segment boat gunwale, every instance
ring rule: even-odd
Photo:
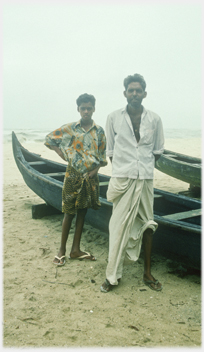
[[[163,153],[157,161],[156,164],[156,167],[158,170],[159,166],[157,166],[160,163],[164,163],[163,160],[168,159],[171,163],[175,164],[173,163],[189,167],[195,169],[201,170],[201,168],[202,164],[192,163],[190,163],[188,162],[175,159],[172,157],[164,154]]]
[[[167,157],[168,154],[173,155],[176,157],[184,159],[189,160],[189,164],[190,162],[190,160],[196,161],[195,162],[196,165],[197,163],[201,165],[202,165],[202,159],[197,157],[190,156],[183,154],[175,152],[165,149],[163,154],[160,155],[163,156]],[[171,159],[175,161],[177,159],[173,159],[173,158]]]

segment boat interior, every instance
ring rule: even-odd
[[[199,202],[192,202],[190,198],[189,202],[185,197],[177,195],[176,197],[170,193],[155,189],[154,192],[154,212],[157,216],[161,216],[165,219],[169,220],[184,221],[190,224],[193,224],[201,226],[201,220],[202,210]],[[66,170],[66,165],[55,162],[45,159],[41,158],[40,155],[35,154],[31,153],[25,149],[21,148],[22,153],[24,158],[33,169],[43,174],[59,181],[63,182]],[[100,197],[106,199],[106,194],[110,176],[99,174]]]

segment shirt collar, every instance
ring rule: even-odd
[[[81,120],[80,120],[76,122],[75,127],[75,129],[78,125],[79,126],[81,127],[81,122],[80,124]],[[96,125],[96,124],[93,119],[93,124],[91,128],[96,127],[94,128],[98,129],[98,125]]]
[[[142,118],[146,115],[147,111],[143,105],[142,104],[143,110],[141,117]],[[128,115],[127,109],[127,105],[123,108],[122,109],[122,113],[127,113]]]

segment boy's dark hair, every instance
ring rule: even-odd
[[[87,103],[90,102],[93,106],[94,108],[95,106],[95,102],[96,100],[94,96],[92,95],[90,95],[86,93],[81,95],[77,98],[76,102],[78,107],[83,103]]]
[[[143,77],[139,74],[133,74],[135,75],[130,75],[124,79],[124,86],[126,91],[128,89],[128,85],[133,82],[139,82],[141,85],[144,91],[145,91],[146,87],[146,83]]]

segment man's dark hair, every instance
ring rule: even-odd
[[[146,83],[143,77],[139,74],[133,74],[135,75],[130,75],[124,79],[124,86],[126,91],[128,89],[128,85],[133,82],[139,82],[141,85],[144,91],[145,91],[146,87]]]
[[[95,106],[95,102],[96,100],[94,96],[92,95],[90,95],[86,93],[81,95],[77,98],[76,102],[78,107],[83,103],[87,103],[90,102],[93,106],[94,108]]]

